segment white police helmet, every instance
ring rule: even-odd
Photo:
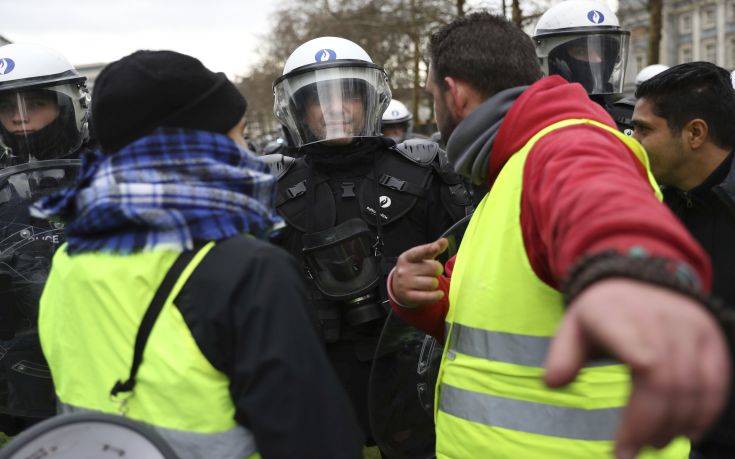
[[[382,122],[384,126],[388,125],[405,123],[412,120],[412,114],[403,103],[393,98],[390,102],[387,108],[382,115]]]
[[[16,43],[0,47],[0,150],[0,167],[31,161],[66,157],[77,150],[88,137],[89,94],[85,85],[86,77],[81,76],[65,57],[53,50],[40,45]]]
[[[734,89],[735,89],[735,70],[731,72],[731,81]]]
[[[309,41],[298,47],[287,60],[282,75],[274,83],[274,114],[291,136],[294,148],[318,142],[337,140],[345,141],[357,137],[380,137],[381,117],[391,98],[387,75],[383,68],[373,63],[370,57],[360,46],[346,39],[335,37],[321,37]]]
[[[643,68],[636,76],[635,81],[635,85],[638,86],[642,83],[652,78],[665,70],[669,69],[669,66],[664,65],[660,64],[654,64]]]
[[[392,99],[382,116],[382,125],[383,135],[393,138],[396,142],[400,142],[404,140],[412,134],[412,121],[413,115],[403,103],[395,99]],[[394,128],[392,136],[390,132],[385,131],[390,128]],[[399,135],[394,131],[402,129],[402,133]]]
[[[629,32],[622,30],[615,14],[606,5],[588,0],[566,0],[552,7],[542,15],[537,24],[533,37],[543,71],[548,75],[557,74],[572,82],[577,82],[583,85],[589,94],[613,94],[622,92],[628,55]]]

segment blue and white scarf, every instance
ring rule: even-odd
[[[32,215],[41,218],[59,217],[67,223],[65,230],[69,253],[96,251],[128,253],[160,247],[179,251],[193,248],[195,241],[202,242],[222,240],[241,233],[249,233],[261,238],[280,220],[273,207],[276,178],[268,172],[267,166],[251,153],[239,147],[226,135],[209,132],[175,128],[161,128],[110,155],[97,151],[89,152],[83,156],[80,178],[75,187],[42,199],[31,208]]]

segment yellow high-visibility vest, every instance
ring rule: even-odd
[[[596,362],[584,368],[573,383],[562,389],[550,389],[543,383],[544,363],[550,343],[563,317],[565,310],[561,293],[541,281],[531,267],[525,248],[520,223],[520,212],[524,164],[534,144],[547,133],[572,125],[592,125],[615,135],[647,169],[652,191],[662,198],[659,189],[651,174],[645,150],[637,141],[602,123],[585,119],[569,119],[551,125],[537,133],[504,166],[492,188],[475,211],[460,247],[452,275],[449,298],[450,306],[447,316],[447,338],[437,383],[435,410],[437,445],[437,458],[536,458],[583,459],[612,457],[613,442],[621,411],[629,396],[630,378],[627,367],[613,362]],[[690,447],[687,439],[677,439],[661,451],[647,450],[639,457],[687,458]]]
[[[200,350],[175,302],[178,293],[214,243],[209,243],[197,253],[178,279],[164,304],[150,335],[132,394],[117,400],[110,397],[110,390],[117,380],[125,381],[130,371],[136,334],[146,311],[159,285],[180,253],[168,250],[157,250],[124,255],[102,252],[92,252],[69,256],[64,245],[58,249],[40,302],[39,333],[43,351],[51,370],[56,393],[62,412],[93,411],[123,415],[153,426],[181,457],[222,457],[233,458],[258,457],[253,434],[235,421],[235,408],[229,389],[229,378],[212,366]]]

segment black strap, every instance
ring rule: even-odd
[[[144,315],[137,333],[136,338],[132,363],[128,379],[124,382],[118,380],[110,391],[111,396],[115,396],[121,392],[130,392],[135,388],[137,374],[142,361],[144,350],[153,327],[163,307],[175,284],[184,270],[190,263],[199,250],[189,250],[181,253],[166,274],[162,282],[159,286]]]
[[[378,182],[381,185],[394,190],[407,193],[419,197],[424,197],[426,193],[426,188],[416,185],[412,183],[384,173],[379,178]]]

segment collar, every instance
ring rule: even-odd
[[[516,100],[528,86],[512,88],[499,92],[482,103],[467,117],[457,126],[447,142],[447,152],[450,162],[458,173],[471,179],[472,183],[476,185],[483,185],[487,183],[488,177],[488,162],[493,143],[507,112]]]

